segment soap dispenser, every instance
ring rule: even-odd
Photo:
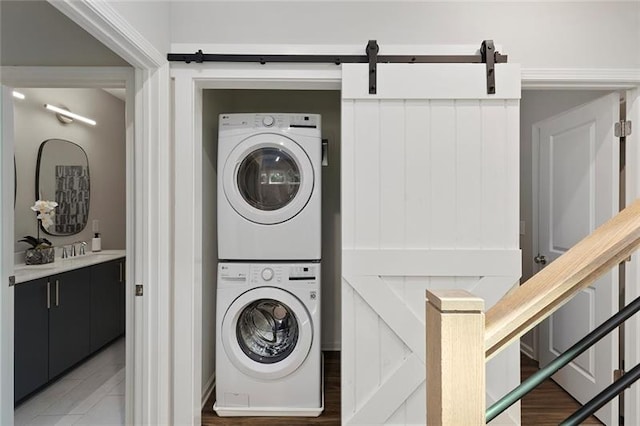
[[[92,252],[97,252],[101,251],[101,241],[100,234],[95,232],[94,237],[92,240]]]

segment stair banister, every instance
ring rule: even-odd
[[[460,291],[427,291],[426,314],[427,358],[427,425],[484,425],[485,389],[484,363],[541,322],[608,271],[629,257],[640,245],[640,198],[577,244],[525,283],[507,294],[483,315],[482,310],[483,301],[466,292]]]
[[[602,275],[627,258],[640,246],[640,200],[638,200],[601,226],[515,290],[507,294],[490,309],[486,312],[485,345],[488,360],[502,348],[519,338],[566,303],[581,290],[589,286]]]

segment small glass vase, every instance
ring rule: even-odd
[[[45,248],[27,249],[25,253],[25,265],[39,265],[54,262],[55,258],[55,251],[54,247],[49,247]]]

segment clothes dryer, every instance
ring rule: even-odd
[[[221,114],[219,120],[217,201],[218,205],[218,259],[223,260],[319,260],[321,256],[321,163],[322,159],[321,116],[313,114]]]
[[[216,327],[216,402],[213,409],[221,416],[318,416],[323,410],[320,339],[320,263],[248,263],[234,262],[218,264],[218,277]]]

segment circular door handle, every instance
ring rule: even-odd
[[[544,255],[542,255],[538,254],[538,255],[534,257],[535,264],[536,263],[542,265],[546,265],[547,261]]]

